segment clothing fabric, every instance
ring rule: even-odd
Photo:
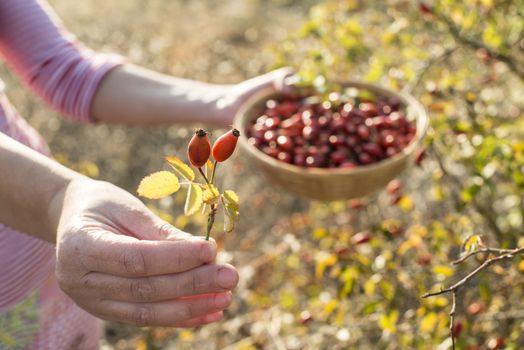
[[[55,246],[0,224],[0,349],[97,349],[100,336],[100,321],[80,308],[60,290],[54,277]],[[90,122],[90,106],[98,85],[107,73],[123,61],[119,56],[96,53],[82,45],[64,29],[58,18],[46,2],[37,0],[0,0],[0,55],[27,87],[64,115],[80,122]],[[6,97],[4,84],[0,79],[0,132],[49,157],[50,151],[42,137],[20,116]]]

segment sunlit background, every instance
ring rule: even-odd
[[[524,1],[489,0],[445,1],[376,1],[208,0],[204,1],[162,0],[49,0],[69,30],[92,49],[120,54],[132,62],[174,76],[219,83],[236,83],[282,65],[295,66],[306,80],[323,74],[329,79],[360,79],[413,93],[430,112],[432,127],[426,140],[427,160],[402,175],[401,197],[393,199],[385,190],[362,200],[339,202],[327,205],[298,198],[271,184],[241,153],[218,178],[241,197],[241,220],[234,234],[217,235],[221,252],[218,259],[237,265],[242,278],[224,322],[199,329],[139,329],[115,323],[106,324],[103,349],[449,349],[449,296],[421,299],[423,293],[451,284],[480,264],[474,258],[456,268],[450,264],[465,249],[476,250],[480,237],[488,246],[510,248],[523,244],[524,190]],[[194,125],[144,130],[101,125],[81,127],[63,119],[22,87],[2,64],[0,74],[8,86],[7,95],[25,118],[45,136],[58,160],[90,176],[107,180],[134,193],[141,178],[161,168],[164,155],[176,154],[182,157]],[[524,349],[524,261],[517,258],[478,276],[459,294],[457,309],[459,349]],[[205,217],[188,220],[183,214],[183,197],[148,203],[161,217],[192,233],[202,234]],[[370,243],[355,245],[354,236],[360,231],[372,236]]]

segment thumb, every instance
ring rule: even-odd
[[[246,91],[246,95],[251,95],[259,91],[269,88],[275,92],[279,92],[288,95],[293,93],[295,89],[292,85],[288,84],[286,79],[294,75],[294,71],[289,67],[284,67],[267,73],[249,80],[245,81],[243,84]]]
[[[173,226],[166,221],[160,218],[144,206],[133,210],[119,211],[117,215],[112,217],[118,222],[120,230],[123,233],[132,236],[141,240],[153,240],[157,241],[162,240],[188,239],[194,236]]]
[[[146,214],[137,227],[137,231],[134,236],[137,238],[145,240],[185,240],[190,239],[192,240],[200,238],[203,240],[204,236],[195,236],[178,228],[163,220],[148,210]],[[210,237],[209,242],[216,247],[216,243],[214,239]]]

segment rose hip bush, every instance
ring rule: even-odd
[[[291,65],[297,69],[304,84],[315,85],[318,80],[336,81],[343,76],[413,93],[430,112],[431,126],[427,140],[426,160],[383,193],[373,197],[346,203],[314,204],[308,213],[288,221],[288,230],[301,238],[301,247],[292,255],[277,260],[274,265],[287,264],[295,271],[286,276],[305,274],[299,281],[288,282],[284,273],[282,289],[289,295],[307,295],[283,306],[295,313],[311,333],[325,326],[323,336],[310,336],[309,340],[323,338],[318,348],[337,347],[391,349],[448,349],[454,344],[461,349],[519,349],[524,347],[524,272],[522,251],[494,260],[523,245],[524,191],[524,1],[386,1],[366,2],[356,1],[326,1],[312,8],[309,19],[299,31],[273,49],[279,65]],[[455,292],[422,299],[426,292],[439,292],[471,274],[476,273]],[[474,270],[482,264],[479,274]],[[453,310],[453,324],[449,314]]]

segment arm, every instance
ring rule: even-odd
[[[61,202],[65,189],[72,180],[81,176],[10,138],[0,132],[0,169],[2,169],[2,176],[0,176],[0,222],[44,240],[54,243],[56,239],[56,230],[58,223]]]
[[[224,126],[231,123],[235,113],[247,98],[261,89],[270,88],[282,91],[284,78],[291,73],[288,69],[278,70],[235,85],[217,85],[170,77],[128,64],[122,64],[122,58],[96,53],[83,46],[63,28],[56,15],[44,1],[30,0],[2,0],[0,4],[0,51],[5,57],[7,62],[29,87],[61,113],[84,122],[96,120],[105,122],[144,126],[183,122],[201,122]]]
[[[162,326],[193,327],[220,320],[223,310],[231,303],[231,291],[238,283],[238,274],[232,266],[215,264],[216,245],[178,230],[155,216],[138,199],[113,185],[84,177],[35,152],[0,133],[0,168],[2,172],[0,179],[0,221],[37,237],[56,243],[57,247],[56,276],[61,288],[80,306],[94,315],[104,319],[124,322],[139,326]]]
[[[92,115],[95,120],[110,123],[117,123],[138,126],[149,126],[185,122],[198,122],[220,126],[225,126],[232,123],[234,117],[239,108],[250,96],[263,89],[270,89],[275,91],[290,92],[291,88],[284,84],[285,78],[291,74],[291,70],[287,68],[276,70],[235,85],[222,85],[210,84],[163,75],[137,66],[127,64],[113,70],[104,78],[95,95],[92,110]]]

